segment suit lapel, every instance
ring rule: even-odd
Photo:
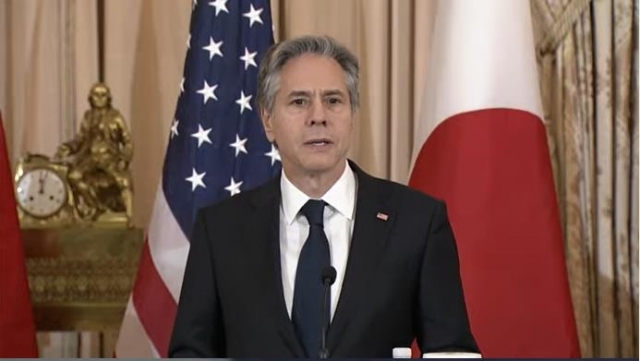
[[[281,271],[279,234],[280,194],[280,177],[276,177],[254,197],[253,203],[255,215],[255,224],[247,226],[246,240],[257,243],[263,249],[268,249],[270,258],[264,263],[266,267],[258,270],[266,275],[267,282],[272,282],[272,287],[266,287],[265,299],[268,303],[268,308],[273,316],[275,324],[287,346],[296,357],[304,357],[304,352],[296,335],[294,328],[287,311],[284,298]]]
[[[350,162],[351,167],[356,174],[358,183],[355,223],[343,285],[335,314],[329,330],[328,339],[328,348],[332,356],[347,334],[350,319],[358,314],[358,310],[366,300],[368,292],[372,289],[371,284],[376,281],[373,277],[377,266],[384,252],[396,214],[395,210],[385,205],[386,194],[376,186],[374,179],[359,169],[355,164]]]

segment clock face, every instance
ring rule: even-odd
[[[19,206],[26,212],[35,217],[41,218],[45,218],[55,214],[64,206],[67,200],[67,193],[65,183],[57,173],[49,169],[43,168],[38,168],[29,171],[20,178],[17,184],[17,201]]]

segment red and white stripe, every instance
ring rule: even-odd
[[[173,215],[166,200],[162,187],[159,185],[148,232],[142,252],[134,287],[127,306],[116,347],[116,357],[132,358],[167,357],[168,347],[175,316],[189,248],[189,242]]]
[[[429,65],[424,112],[416,125],[414,162],[409,185],[446,201],[459,252],[464,291],[472,329],[484,357],[579,357],[579,350],[563,252],[563,242],[540,98],[529,0],[447,0],[439,2]]]

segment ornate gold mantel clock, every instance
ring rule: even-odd
[[[54,156],[28,155],[18,163],[15,175],[16,192],[22,237],[35,323],[38,331],[92,331],[92,341],[99,339],[99,357],[113,357],[113,344],[109,342],[120,327],[137,269],[138,260],[144,241],[143,229],[131,227],[132,201],[132,188],[130,166],[133,152],[130,135],[120,112],[113,108],[110,90],[104,83],[104,0],[97,0],[98,24],[99,82],[92,87],[88,97],[90,109],[85,112],[78,132],[71,140],[60,145]]]
[[[132,186],[130,168],[133,150],[130,134],[120,112],[111,106],[111,96],[109,88],[104,83],[97,83],[92,88],[88,98],[91,108],[85,112],[79,132],[72,140],[60,145],[53,159],[42,155],[31,154],[20,160],[17,166],[15,177],[19,216],[22,228],[43,228],[77,224],[131,225],[132,207]]]

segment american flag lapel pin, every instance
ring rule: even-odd
[[[380,212],[378,212],[376,216],[379,219],[383,221],[387,221],[389,217],[387,214]]]

